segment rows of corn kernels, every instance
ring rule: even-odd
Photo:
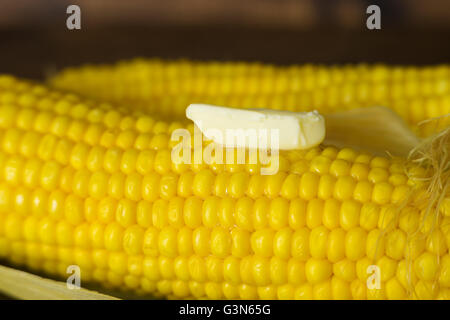
[[[260,173],[261,164],[177,163],[171,161],[171,152],[175,144],[170,138],[175,129],[186,128],[194,135],[193,125],[183,118],[185,107],[191,102],[203,102],[240,107],[261,107],[294,110],[318,109],[322,113],[362,106],[385,105],[398,112],[413,128],[428,136],[436,126],[417,127],[418,121],[450,112],[450,66],[416,68],[410,67],[362,66],[331,67],[313,66],[274,67],[260,64],[169,62],[154,60],[135,60],[110,66],[89,66],[64,70],[49,80],[50,87],[6,76],[0,77],[0,256],[11,263],[65,278],[68,265],[80,265],[83,283],[93,282],[159,297],[227,299],[423,299],[450,299],[450,209],[444,205],[436,216],[428,214],[426,183],[421,179],[430,173],[405,159],[381,157],[350,149],[323,145],[304,151],[284,151],[280,153],[278,174],[266,175]],[[380,271],[380,288],[367,286],[367,267],[377,265]],[[415,199],[403,207],[406,196],[413,194]],[[449,126],[445,119],[438,126]]]

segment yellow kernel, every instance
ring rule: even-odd
[[[271,257],[273,253],[273,245],[274,231],[271,229],[261,229],[263,230],[258,230],[254,232],[251,236],[251,247],[254,253],[263,257]]]
[[[289,218],[289,225],[292,229],[296,230],[301,228],[305,226],[306,222],[306,203],[304,200],[300,199],[295,199],[290,202],[289,213],[288,220]],[[259,199],[255,202],[256,205],[256,203]]]
[[[194,195],[204,198],[210,195],[212,191],[215,177],[211,171],[206,169],[203,169],[195,175],[195,176],[192,183],[192,187]]]
[[[328,300],[332,299],[332,293],[331,282],[329,281],[324,281],[313,286],[313,295],[314,299],[319,300]]]
[[[160,175],[154,172],[145,175],[142,180],[142,198],[145,200],[149,201],[153,201],[157,199],[159,195],[160,187],[160,182],[161,178]]]
[[[287,199],[293,199],[297,197],[299,192],[298,189],[300,182],[300,177],[296,174],[289,174],[285,180],[282,186],[281,192],[281,196]],[[320,192],[320,187],[319,190]]]
[[[133,201],[126,199],[122,199],[118,202],[116,210],[116,221],[120,223],[123,227],[128,227],[136,223],[136,205]]]
[[[414,269],[418,277],[422,280],[428,281],[432,281],[436,279],[438,275],[439,264],[438,263],[438,258],[436,255],[429,252],[425,252],[417,258],[414,262]]]
[[[113,173],[119,170],[122,156],[122,152],[120,149],[114,148],[110,148],[106,150],[103,160],[103,168],[109,173]]]
[[[277,290],[276,286],[262,286],[257,288],[258,295],[260,299],[265,300],[275,300],[277,297]],[[227,289],[223,288],[224,293],[227,299],[235,299],[236,295],[227,295],[226,293]]]
[[[327,243],[328,241],[329,231],[327,228],[323,226],[319,226],[311,230],[311,232],[309,242],[309,247],[312,258],[313,257],[318,259],[322,259],[326,257],[327,251]]]
[[[287,282],[292,284],[294,285],[298,285],[304,283],[306,280],[305,268],[305,264],[304,262],[297,259],[291,259],[288,261],[287,268]],[[284,269],[284,263],[282,266],[283,266]]]
[[[199,255],[200,256],[206,256],[210,253],[211,243],[211,230],[207,228],[202,226],[195,229],[192,236],[193,246],[195,253]]]
[[[317,199],[313,199],[308,202],[307,206],[306,215],[306,225],[311,229],[313,229],[321,225],[322,221],[323,214],[324,208],[324,202],[321,200]]]
[[[179,256],[174,259],[174,272],[177,278],[185,281],[189,280],[190,274],[189,276],[188,265],[188,259],[185,257]]]
[[[75,172],[72,182],[72,192],[81,197],[85,197],[88,196],[89,188],[89,183],[91,175],[91,174],[87,169],[83,169]]]
[[[234,220],[234,213],[235,201],[231,198],[222,198],[219,205],[219,210],[218,212],[220,224],[224,227],[233,227],[235,223]]]
[[[270,279],[272,284],[277,285],[281,285],[287,283],[288,279],[288,264],[287,260],[281,259],[277,257],[272,257],[270,260]]]
[[[142,247],[144,236],[144,229],[139,226],[135,225],[126,229],[123,236],[123,247],[126,253],[132,255],[136,255],[141,253],[143,245]]]
[[[229,189],[228,191],[230,196],[234,198],[238,198],[242,197],[246,193],[248,184],[249,182],[249,175],[245,172],[239,172],[237,173],[233,173],[230,178],[229,183]],[[211,176],[210,180],[211,180],[208,184],[213,181]],[[194,182],[195,184],[195,179]]]
[[[441,256],[447,251],[447,247],[445,237],[442,231],[438,229],[436,229],[432,231],[432,233],[427,237],[426,244],[426,249],[430,252],[437,255]]]
[[[77,248],[86,249],[90,248],[89,227],[88,223],[84,223],[76,227],[74,231],[74,243]]]
[[[346,234],[344,230],[340,228],[331,231],[328,236],[327,251],[327,257],[329,261],[335,263],[339,261],[345,257],[345,240]]]
[[[378,206],[372,203],[364,203],[361,208],[360,217],[360,223],[359,221],[360,226],[367,230],[368,231],[373,229],[378,225],[379,215],[379,211],[380,211]]]
[[[361,202],[361,203],[365,203],[369,202],[372,198],[372,194],[373,186],[369,181],[361,181],[356,184],[353,194],[354,199]]]
[[[74,195],[70,195],[66,197],[64,205],[64,211],[65,217],[68,221],[74,225],[79,225],[84,219],[84,205],[82,199]]]
[[[316,197],[318,189],[320,176],[316,174],[311,172],[305,172],[301,177],[299,189],[299,194],[302,199],[306,200],[310,200]]]
[[[89,182],[89,195],[97,199],[99,199],[105,196],[107,190],[108,182],[108,178],[107,174],[101,171],[97,171],[92,174],[90,179]]]
[[[42,165],[41,161],[37,159],[29,159],[21,169],[22,171],[22,180],[25,186],[32,188],[36,187],[40,182],[40,172]],[[16,174],[17,174],[16,169],[17,165],[21,165],[18,163],[15,165],[9,162],[12,160],[9,160],[5,166],[5,174],[4,179],[9,183],[15,184]]]
[[[375,184],[373,190],[372,197],[372,201],[376,203],[381,205],[390,202],[392,193],[393,191],[393,186],[387,182],[381,182]]]
[[[389,176],[389,172],[385,169],[383,168],[374,167],[376,168],[373,168],[369,171],[368,178],[369,181],[375,184],[380,182],[388,180]]]
[[[13,211],[19,214],[23,215],[27,215],[30,211],[32,205],[30,192],[29,190],[21,187],[17,188],[15,192],[13,200],[14,202]],[[35,198],[32,199],[35,200]]]
[[[439,288],[438,284],[432,281],[429,281],[419,280],[415,286],[414,291],[415,295],[418,299],[425,300],[431,300],[435,298],[438,293]]]
[[[177,245],[179,254],[183,256],[188,256],[192,254],[193,253],[192,234],[192,230],[186,227],[184,227],[179,230],[177,238]]]
[[[3,176],[5,180],[9,183],[13,185],[18,185],[19,183],[24,164],[24,162],[21,158],[17,157],[10,157],[4,166]]]
[[[125,182],[125,192],[124,190],[125,197],[129,199],[134,201],[138,201],[141,199],[142,193],[141,182],[142,184],[142,179],[140,175],[136,173],[132,173],[128,175],[127,176]]]
[[[285,180],[287,176],[287,174],[283,172],[278,172],[278,173],[271,175],[266,176],[264,192],[265,194],[268,198],[274,198],[280,195],[281,189]]]
[[[251,236],[249,232],[245,230],[243,230],[239,228],[233,228],[231,231],[231,242],[232,240],[231,249],[231,254],[236,257],[243,257],[249,254],[251,250]]]
[[[169,227],[164,228],[159,232],[158,239],[158,246],[160,254],[169,257],[173,258],[176,257],[177,253],[177,232],[175,228],[169,226]]]
[[[331,175],[335,176],[336,177],[340,177],[349,175],[351,167],[349,163],[345,160],[341,159],[335,159],[331,164],[329,170]]]
[[[362,300],[366,299],[366,290],[367,286],[365,282],[358,279],[355,280],[350,283],[350,289],[353,299],[358,300]]]
[[[367,165],[363,163],[359,163],[357,162],[353,164],[350,171],[350,175],[354,178],[359,181],[363,181],[366,179],[367,179],[369,173],[369,169]]]
[[[214,228],[211,233],[210,238],[211,253],[216,256],[223,258],[229,255],[230,253],[231,248],[232,244],[232,239],[229,233],[229,232],[222,228]]]
[[[289,203],[286,199],[280,197],[274,199],[270,202],[269,215],[269,223],[270,227],[276,229],[274,230],[279,230],[285,227],[288,223]]]
[[[327,200],[333,196],[334,188],[335,188],[336,178],[330,175],[326,174],[327,175],[322,175],[320,178],[318,189],[318,197],[321,199]]]
[[[317,173],[322,174],[320,175],[325,174],[329,172],[330,166],[332,162],[328,157],[322,156],[318,156],[313,159],[310,164],[310,170]]]
[[[19,146],[19,153],[27,158],[35,156],[37,151],[37,147],[39,144],[40,139],[40,135],[38,133],[31,131],[27,131],[23,136],[21,142]],[[68,160],[68,156],[70,155],[70,151],[72,146],[70,142],[70,148],[66,149],[67,154],[64,155],[64,160],[67,161],[63,164],[67,164]],[[60,159],[59,157],[60,155],[58,151],[59,149],[57,145],[55,152],[55,159]]]
[[[334,275],[343,280],[350,282],[357,278],[356,271],[356,265],[354,261],[351,261],[347,259],[343,259],[338,262],[333,264],[333,271]]]
[[[349,283],[348,282],[337,277],[332,277],[331,284],[331,286],[332,298],[338,300],[350,300],[352,297],[351,288]]]
[[[277,293],[278,299],[283,300],[290,300],[294,299],[295,292],[295,288],[292,285],[288,284],[284,284],[286,285],[279,286],[277,290]]]
[[[298,259],[302,261],[306,261],[310,256],[310,233],[309,229],[305,228],[301,228],[301,229],[295,231],[292,237],[291,252],[291,256]]]
[[[240,271],[240,260],[236,258],[231,256],[226,258],[225,259],[223,263],[223,276],[225,280],[225,281],[229,281],[231,283],[235,284],[239,284],[241,280]]]
[[[339,227],[340,219],[340,209],[341,203],[338,201],[334,199],[327,199],[324,204],[323,211],[322,222],[324,226],[331,230],[335,228]]]
[[[149,257],[145,257],[143,263],[143,273],[147,279],[155,281],[160,279],[160,275],[159,271],[158,260],[155,258]]]
[[[169,173],[162,176],[159,182],[159,186],[160,188],[159,193],[162,199],[170,199],[175,196],[175,195],[177,191],[177,177],[178,176],[173,173]]]
[[[306,263],[305,267],[305,271],[306,277],[309,283],[313,284],[317,284],[326,280],[332,275],[332,266],[327,260],[323,259],[318,259],[310,258]]]
[[[211,256],[210,256],[206,258],[206,264],[208,279],[214,282],[222,282],[223,280],[223,273],[222,275],[223,269],[223,260],[219,258]]]
[[[270,282],[270,260],[267,258],[257,256],[253,256],[252,259],[252,263],[253,277],[254,281],[257,286],[261,286],[268,285]]]
[[[98,210],[98,217],[99,221],[103,223],[107,223],[111,222],[115,219],[116,215],[116,210],[117,204],[115,200],[111,198],[104,198],[99,201],[97,208]]]
[[[180,227],[184,225],[183,216],[183,211],[184,201],[183,199],[178,197],[174,197],[169,200],[168,210],[167,215],[169,224],[173,226]]]
[[[407,240],[407,236],[406,235],[402,230],[397,229],[390,232],[386,235],[386,255],[391,258],[397,260],[401,260],[403,257],[405,253],[406,244]]]
[[[349,161],[354,161],[354,159],[358,156],[357,152],[352,149],[348,148],[344,148],[340,150],[337,155],[337,159],[341,159]]]
[[[353,194],[356,184],[355,180],[350,176],[342,176],[337,179],[334,190],[334,196],[336,199],[341,200],[341,201],[350,199],[353,195]]]
[[[89,234],[90,242],[93,248],[100,249],[104,247],[104,231],[105,227],[101,223],[95,222],[89,226]]]
[[[199,282],[203,282],[207,280],[207,273],[205,261],[202,257],[194,255],[189,258],[188,266],[190,275],[190,277],[194,280]]]
[[[178,180],[177,193],[180,196],[185,198],[191,196],[193,191],[193,182],[195,177],[194,173],[190,172],[186,172],[182,174],[181,174]]]
[[[156,153],[154,161],[154,170],[158,173],[162,175],[168,173],[171,167],[171,162],[172,164],[171,157],[171,151],[168,149],[161,149],[156,152]]]
[[[389,168],[390,163],[388,159],[387,158],[379,157],[375,157],[371,160],[370,165],[373,168]]]
[[[202,202],[199,198],[195,197],[190,197],[185,200],[183,213],[184,215],[184,219],[186,226],[187,226],[191,228],[195,228],[201,225],[202,219]]]
[[[295,291],[295,299],[298,300],[310,300],[314,299],[313,292],[313,287],[311,284],[307,283],[298,287]]]
[[[122,226],[115,222],[112,223],[107,225],[104,232],[104,245],[107,250],[116,251],[118,251],[122,249],[123,245],[123,236],[124,230]]]
[[[361,206],[358,202],[351,200],[347,200],[342,203],[340,210],[340,223],[341,227],[345,230],[349,230],[355,227],[359,224]]]
[[[450,285],[450,257],[447,253],[445,256],[443,256],[441,261],[440,262],[439,281],[439,284],[443,287],[449,287]]]
[[[50,219],[48,218],[44,218],[38,222],[38,236],[39,238],[42,243],[51,245],[56,243],[56,223]],[[77,240],[76,237],[75,240]]]
[[[137,159],[139,154],[138,150],[132,149],[128,149],[123,152],[120,164],[120,169],[124,174],[128,175],[134,172],[136,168]]]
[[[6,130],[4,134],[2,144],[2,148],[6,153],[13,154],[17,153],[17,150],[20,144],[20,140],[21,140],[23,134],[21,130],[15,128],[11,128]]]
[[[168,207],[168,201],[161,199],[159,199],[153,203],[152,212],[152,223],[156,228],[161,229],[165,227],[169,224],[167,213]]]
[[[72,192],[72,181],[75,170],[69,166],[64,168],[63,168],[60,175],[60,180],[59,185],[62,191],[69,193]]]
[[[142,175],[144,175],[152,171],[154,164],[155,155],[155,151],[151,150],[144,150],[140,152],[139,153],[139,154],[136,161],[136,171]]]
[[[363,229],[359,227],[356,227],[349,230],[346,235],[345,240],[345,247],[346,257],[353,261],[355,261],[361,258],[365,255],[367,232]]]
[[[397,267],[397,261],[394,260],[387,257],[388,256],[383,256],[382,258],[377,261],[376,266],[379,267],[379,273],[381,282],[385,282],[394,277],[396,273]]]
[[[144,255],[149,256],[155,257],[158,255],[159,251],[159,245],[158,241],[159,237],[159,230],[153,227],[150,227],[145,230],[143,237],[143,241],[142,248]],[[191,238],[190,240],[189,238],[190,242],[192,242]]]
[[[393,278],[386,282],[386,296],[388,299],[395,300],[401,300],[406,298],[407,294],[405,290],[401,284],[396,278]]]
[[[252,198],[256,199],[262,196],[264,192],[265,180],[265,176],[257,175],[251,175],[249,181],[247,188],[247,195]],[[283,189],[285,185],[284,183],[281,191],[283,196],[285,196],[286,192],[286,190],[283,194]],[[290,194],[293,192],[293,188],[292,190],[290,189],[288,193]]]

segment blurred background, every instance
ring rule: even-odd
[[[429,64],[448,63],[450,56],[450,0],[387,0],[383,1],[347,0],[111,0],[0,0],[0,72],[40,79],[47,74],[65,66],[87,63],[105,63],[140,56],[168,58],[190,58],[200,60],[234,60],[259,61],[280,64],[305,63],[341,64],[358,62],[420,65]],[[66,7],[76,3],[81,9],[81,30],[67,30],[66,25]],[[366,26],[366,8],[373,3],[381,8],[381,30],[368,30]]]

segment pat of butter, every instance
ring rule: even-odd
[[[325,118],[316,111],[308,112],[295,112],[265,109],[242,109],[208,105],[206,104],[190,104],[186,110],[186,116],[193,121],[196,125],[207,138],[212,140],[216,143],[229,147],[238,147],[287,150],[292,149],[307,149],[318,145],[325,139]]]

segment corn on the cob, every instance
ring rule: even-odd
[[[67,265],[80,265],[83,282],[95,281],[108,286],[123,287],[156,296],[177,298],[248,299],[397,299],[408,298],[431,299],[450,299],[450,212],[444,205],[438,215],[428,215],[426,183],[417,179],[427,175],[426,170],[418,166],[412,166],[413,178],[404,173],[411,164],[403,160],[375,157],[352,150],[321,146],[305,151],[280,152],[278,174],[266,176],[259,174],[259,164],[178,164],[171,161],[171,132],[185,125],[177,122],[158,121],[141,112],[114,108],[107,103],[98,104],[4,75],[0,80],[0,256],[15,264],[65,277]],[[367,283],[369,265],[376,265],[380,270],[381,289],[368,288]],[[406,198],[412,191],[416,198],[403,205]]]
[[[450,113],[450,68],[446,65],[431,67],[390,67],[383,65],[363,65],[334,67],[307,65],[301,66],[279,67],[254,63],[212,63],[182,61],[168,62],[157,60],[136,59],[119,63],[112,66],[88,66],[63,71],[50,79],[50,83],[57,88],[69,90],[91,97],[119,103],[152,112],[159,116],[165,115],[167,119],[184,118],[184,111],[187,105],[198,102],[244,108],[267,108],[284,109],[292,111],[307,111],[315,109],[324,114],[345,109],[380,105],[394,109],[419,135],[428,136],[449,125],[450,121],[447,117],[439,123],[431,123],[418,127],[418,123],[424,120]]]

